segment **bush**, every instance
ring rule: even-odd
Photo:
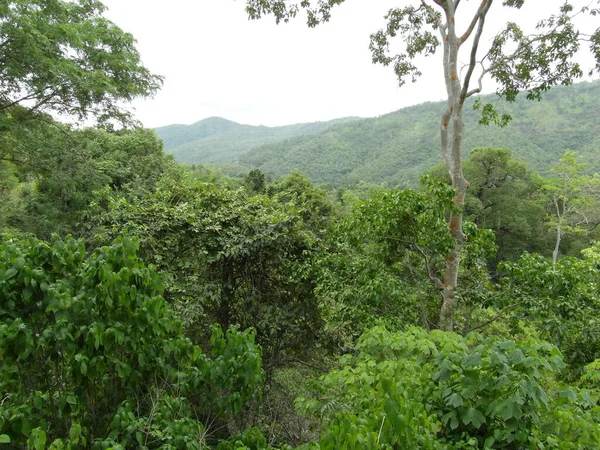
[[[20,241],[8,239],[0,247],[0,391],[6,393],[0,404],[0,436],[20,447],[44,448],[47,441],[53,448],[107,448],[118,444],[122,448],[202,448],[206,430],[197,418],[207,414],[225,421],[237,413],[262,379],[260,354],[250,334],[231,329],[225,335],[217,328],[213,330],[211,359],[183,336],[183,327],[161,296],[163,283],[153,268],[146,267],[136,254],[137,246],[133,240],[121,239],[111,246],[98,249],[88,256],[82,242],[69,238],[62,240],[56,238],[49,243],[34,239]]]
[[[530,448],[593,449],[600,441],[600,433],[594,401],[585,393],[567,387],[549,395],[543,383],[544,377],[565,366],[556,347],[542,342],[518,342],[474,336],[464,338],[456,334],[438,331],[428,334],[423,330],[415,328],[405,332],[391,333],[378,326],[362,336],[357,345],[358,355],[344,357],[341,362],[343,367],[324,376],[318,384],[316,399],[298,399],[299,406],[306,412],[322,420],[323,430],[318,449],[384,449],[401,448],[422,449]]]

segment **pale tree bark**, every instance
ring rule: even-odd
[[[555,265],[557,261],[561,241],[563,233],[562,224],[563,217],[562,216],[558,198],[555,194],[554,199],[555,210],[556,208],[557,219],[556,234],[555,247],[552,254],[552,264]]]
[[[447,93],[447,107],[441,118],[440,140],[442,156],[456,192],[454,200],[456,211],[452,213],[449,219],[449,230],[455,242],[453,250],[446,256],[445,270],[442,291],[442,305],[440,310],[439,329],[451,331],[454,327],[454,316],[458,301],[456,294],[462,250],[466,239],[462,227],[463,221],[462,212],[468,183],[463,174],[461,155],[464,128],[463,115],[463,108],[466,98],[480,92],[481,87],[469,90],[472,75],[477,63],[477,52],[486,17],[493,0],[482,0],[465,33],[459,37],[456,31],[456,13],[460,0],[433,0],[444,9],[444,23],[439,26],[443,48],[443,60],[444,76]],[[458,56],[462,44],[469,39],[474,31],[470,57],[465,76],[462,82],[459,75]],[[425,0],[421,3],[427,8]]]

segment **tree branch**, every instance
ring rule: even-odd
[[[477,20],[479,23],[471,50],[469,66],[463,84],[461,96],[463,102],[468,96],[478,92],[477,90],[469,94],[468,88],[469,90],[470,81],[474,70],[477,63],[476,60],[479,42],[483,31],[486,16],[492,4],[492,0],[483,0],[479,10],[476,16]],[[481,90],[482,76],[479,79],[479,91]]]
[[[422,248],[418,245],[417,244],[413,244],[413,246],[423,257],[425,263],[429,278],[433,281],[436,288],[440,290],[443,289],[443,284],[441,281],[435,274],[429,263],[429,260],[426,254]]]
[[[475,26],[479,20],[482,15],[484,8],[488,11],[493,0],[482,0],[482,1],[468,28],[460,38],[458,43],[462,45],[470,36]],[[458,7],[458,1],[457,4]]]
[[[36,93],[32,93],[25,96],[17,100],[11,102],[5,105],[0,105],[0,110],[2,110],[10,108],[17,105],[18,104],[23,101],[30,100],[36,97]]]
[[[467,330],[463,330],[462,334],[465,335],[471,332],[482,328],[490,324],[500,318],[507,311],[519,305],[517,304],[511,304],[502,309],[500,312],[490,319],[477,326]]]
[[[483,87],[483,79],[488,72],[489,74],[489,70],[484,67],[482,62],[479,63],[482,65],[482,71],[477,81],[478,85],[478,87],[473,89],[469,91],[465,94],[465,99],[470,97],[481,92]]]

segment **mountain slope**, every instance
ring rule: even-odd
[[[294,137],[260,146],[241,156],[240,162],[268,173],[280,175],[295,169],[301,170],[317,182],[344,184],[362,180],[376,182],[386,181],[395,184],[413,184],[425,170],[442,161],[439,152],[439,117],[445,105],[441,102],[416,105],[379,117],[333,126],[316,135]],[[512,148],[514,155],[526,161],[534,169],[543,171],[556,162],[566,149],[577,151],[593,170],[600,170],[600,81],[556,88],[548,92],[542,102],[531,102],[520,96],[515,104],[498,104],[499,111],[512,114],[513,120],[507,128],[486,127],[476,124],[480,114],[471,108],[472,102],[465,107],[465,133],[463,149],[465,153],[477,146]],[[495,101],[495,96],[483,96],[482,102]]]
[[[217,117],[211,117],[190,125],[171,125],[155,129],[158,136],[163,139],[165,151],[173,154],[178,161],[185,163],[209,163],[237,161],[241,155],[258,146],[275,141],[293,137],[316,134],[336,124],[352,122],[360,119],[351,117],[324,122],[320,122],[274,127],[244,125]]]
[[[178,124],[165,126],[155,129],[158,136],[163,139],[165,152],[184,144],[209,137],[228,133],[245,126],[219,117],[211,117],[195,123],[191,125],[184,125]]]

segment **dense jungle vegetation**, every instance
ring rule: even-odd
[[[298,170],[270,179],[259,168],[235,178],[209,166],[185,167],[166,154],[156,132],[138,127],[119,102],[154,94],[162,81],[142,67],[132,37],[104,18],[101,2],[12,0],[0,6],[0,445],[8,449],[219,449],[598,449],[600,433],[600,176],[567,146],[540,175],[513,149],[502,146],[469,147],[462,167],[469,182],[462,213],[464,235],[453,331],[440,330],[440,277],[454,243],[447,219],[458,212],[448,170],[432,163],[423,168],[419,184],[410,189],[363,181],[338,187],[320,185]],[[53,113],[98,120],[97,127],[82,128],[55,119]]]

